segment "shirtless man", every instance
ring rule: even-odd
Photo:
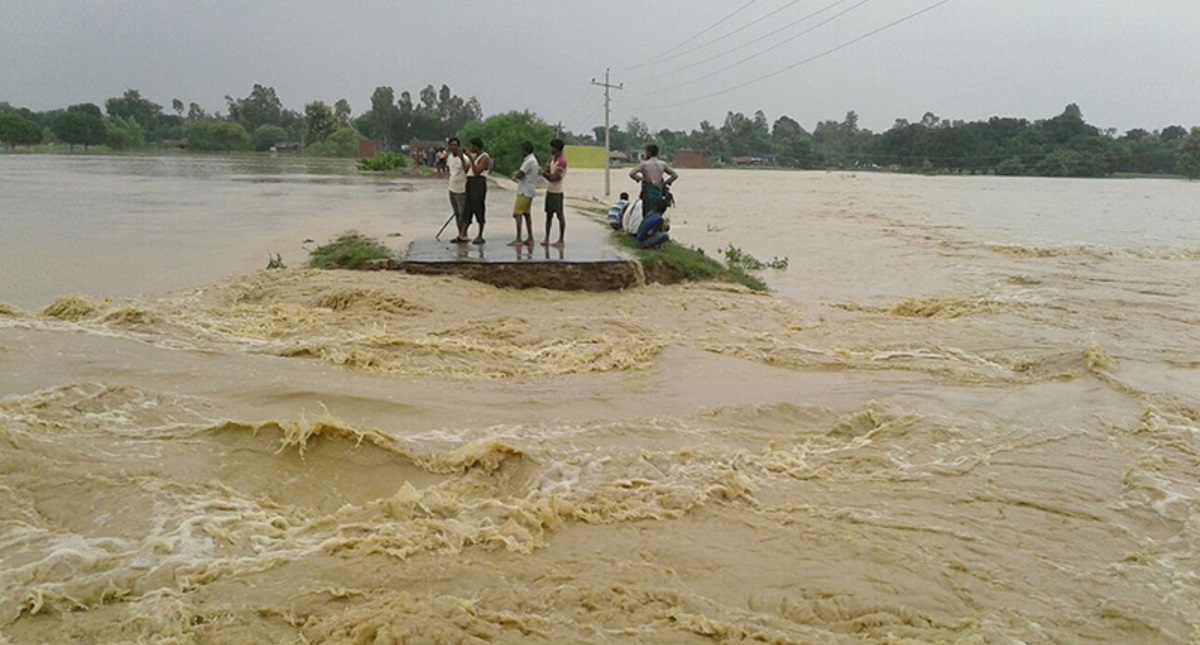
[[[644,158],[630,173],[630,177],[641,184],[641,198],[644,205],[657,205],[660,199],[664,197],[666,187],[674,183],[678,178],[677,173],[658,157],[659,149],[656,144],[646,145]]]

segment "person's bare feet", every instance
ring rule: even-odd
[[[552,246],[556,248],[563,248],[565,245],[564,241],[560,239],[551,245]]]
[[[523,243],[521,239],[517,238],[507,243],[506,242],[507,246],[517,246],[522,244]]]
[[[533,247],[534,246],[534,242],[533,238],[530,238],[525,241],[525,245],[529,247]]]

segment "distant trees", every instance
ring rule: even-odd
[[[113,116],[105,121],[105,143],[111,150],[127,150],[141,148],[145,143],[144,131],[136,119]]]
[[[938,173],[1098,177],[1116,174],[1181,174],[1200,179],[1200,135],[1177,124],[1154,130],[1136,128],[1123,133],[1087,124],[1082,108],[1072,102],[1058,115],[1038,120],[997,116],[974,122],[946,119],[928,111],[917,120],[897,119],[890,129],[878,134],[859,126],[859,115],[851,109],[841,120],[820,120],[810,132],[791,116],[781,115],[772,124],[761,110],[750,114],[729,111],[719,124],[704,120],[693,130],[654,129],[635,115],[621,125],[612,125],[607,133],[613,149],[635,155],[649,143],[657,143],[666,159],[683,149],[699,150],[717,164],[766,163],[799,168],[871,168]],[[427,85],[415,95],[380,85],[371,95],[369,110],[355,118],[348,100],[308,102],[302,112],[286,109],[273,87],[256,83],[244,98],[225,97],[227,114],[206,112],[199,104],[172,98],[169,111],[132,88],[103,102],[104,110],[92,103],[80,103],[61,110],[37,112],[0,102],[0,142],[9,149],[48,142],[126,150],[185,138],[195,150],[268,150],[288,142],[304,143],[307,154],[353,156],[362,137],[379,140],[385,149],[397,151],[412,140],[441,141],[452,135],[480,135],[496,153],[498,170],[511,171],[520,161],[514,145],[524,137],[542,146],[557,130],[530,112],[511,112],[484,119],[478,100],[455,95],[447,85]],[[558,133],[570,143],[599,144],[606,138],[603,126],[582,134]]]
[[[283,106],[273,87],[255,84],[247,97],[238,99],[225,95],[229,120],[239,124],[247,131],[253,131],[264,125],[279,125],[283,117]]]
[[[337,129],[337,121],[331,108],[322,101],[315,101],[305,105],[304,115],[305,133],[304,141],[306,145],[323,142]]]
[[[353,127],[344,127],[337,130],[323,141],[314,143],[305,148],[305,154],[317,156],[340,157],[354,158],[358,156],[358,143],[364,139]]]
[[[267,151],[278,144],[287,140],[287,133],[281,126],[270,124],[264,124],[255,129],[251,136],[251,141],[250,145],[252,150],[259,152]]]
[[[495,163],[495,171],[497,175],[510,175],[518,169],[523,158],[519,150],[519,144],[523,141],[529,141],[535,146],[535,153],[543,163],[549,154],[549,141],[555,137],[555,129],[532,113],[514,111],[493,116],[483,121],[477,121],[467,124],[459,135],[464,142],[473,137],[481,138]]]
[[[188,140],[189,148],[200,151],[239,151],[248,150],[250,143],[250,136],[241,124],[227,121],[205,120],[192,123],[188,128]]]
[[[86,148],[92,145],[101,145],[105,142],[106,132],[102,114],[99,107],[90,103],[71,105],[67,110],[55,116],[51,122],[50,126],[55,135],[60,141],[69,144],[72,148],[76,145],[82,145]]]
[[[1103,131],[1086,123],[1079,106],[1070,103],[1059,116],[1037,121],[999,117],[977,122],[946,121],[928,113],[918,124],[901,120],[875,140],[872,160],[875,165],[903,169],[914,169],[927,166],[935,171],[1018,175],[1097,177],[1120,173],[1161,174],[1175,172],[1180,140],[1180,126],[1170,126],[1159,133],[1135,128],[1119,138],[1114,130]]]
[[[28,146],[42,142],[42,131],[36,122],[25,117],[15,111],[4,113],[0,113],[0,139],[8,148],[12,149],[19,145]]]
[[[143,129],[153,129],[158,125],[158,121],[162,114],[162,106],[141,97],[139,91],[135,89],[127,89],[122,97],[106,99],[105,104],[105,110],[110,117],[122,119],[127,122],[131,120]]]
[[[469,123],[482,120],[482,109],[478,101],[473,97],[466,99],[453,94],[448,86],[442,85],[440,90],[429,85],[420,91],[416,103],[409,92],[403,91],[397,99],[394,88],[383,86],[377,87],[371,98],[371,109],[354,122],[354,127],[367,137],[379,140],[385,149],[396,150],[413,140],[443,140],[459,132]]]
[[[812,167],[815,161],[814,148],[811,135],[795,120],[785,115],[778,118],[772,126],[771,135],[772,149],[780,165],[795,167]]]
[[[1190,179],[1196,179],[1200,178],[1200,127],[1193,127],[1190,133],[1182,141],[1179,153],[1178,168],[1179,172]]]

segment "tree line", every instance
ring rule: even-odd
[[[636,116],[608,131],[612,147],[633,156],[648,143],[657,143],[667,160],[681,150],[695,150],[715,166],[751,164],[813,169],[881,169],[912,172],[1080,177],[1101,177],[1122,173],[1200,177],[1200,129],[1172,125],[1153,131],[1138,128],[1123,133],[1087,124],[1079,107],[1071,103],[1058,116],[1036,120],[998,116],[982,121],[948,120],[928,112],[916,123],[900,118],[886,131],[878,134],[859,126],[857,112],[849,111],[843,119],[819,121],[811,132],[786,114],[770,123],[762,110],[750,115],[729,111],[720,126],[704,120],[692,131],[663,129],[656,132]],[[515,143],[528,138],[543,152],[548,140],[558,135],[570,144],[594,145],[605,140],[603,126],[581,134],[555,128],[532,112],[510,112],[485,118],[478,99],[456,96],[448,86],[427,86],[415,95],[386,86],[377,87],[369,99],[370,108],[355,118],[348,100],[308,102],[301,113],[284,107],[273,87],[255,84],[246,97],[226,96],[226,111],[210,114],[198,105],[173,98],[169,112],[133,88],[98,105],[86,103],[41,113],[0,102],[0,139],[10,148],[58,142],[73,146],[104,146],[116,150],[181,145],[200,151],[263,151],[282,146],[318,155],[355,156],[361,139],[373,139],[392,152],[413,141],[438,142],[452,136],[482,136],[496,155],[499,172],[518,163]]]
[[[383,141],[386,149],[396,149],[413,138],[445,139],[463,128],[467,123],[482,119],[482,111],[477,99],[456,97],[445,84],[438,91],[431,85],[422,90],[416,103],[406,90],[397,99],[392,88],[379,87],[371,99],[373,109],[355,119],[348,101],[343,98],[329,104],[323,101],[308,102],[301,113],[284,107],[273,87],[255,84],[246,97],[226,96],[226,112],[208,113],[194,101],[186,105],[179,99],[172,99],[170,110],[142,96],[137,89],[127,89],[122,96],[106,99],[101,107],[93,103],[83,103],[56,110],[37,112],[0,101],[0,140],[9,148],[55,143],[81,147],[104,146],[113,150],[131,150],[149,147],[181,147],[201,151],[265,151],[281,146],[311,154],[331,156],[357,156],[359,141],[369,137]]]
[[[857,113],[850,110],[841,121],[820,121],[810,133],[789,116],[781,116],[770,124],[762,110],[750,116],[730,111],[720,127],[705,121],[691,132],[664,130],[654,133],[637,118],[630,119],[625,128],[611,127],[609,137],[615,150],[633,150],[655,141],[669,158],[682,149],[696,150],[715,164],[758,164],[814,169],[883,169],[909,172],[1045,176],[1052,177],[1100,177],[1123,173],[1153,175],[1181,174],[1200,178],[1200,128],[1186,129],[1176,124],[1153,132],[1138,128],[1120,134],[1114,129],[1103,130],[1086,122],[1078,105],[1070,104],[1056,117],[1038,120],[997,116],[984,121],[950,121],[928,112],[916,123],[899,118],[888,131],[878,134],[859,126]],[[595,128],[594,139],[603,141],[604,127]]]

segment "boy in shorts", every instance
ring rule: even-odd
[[[516,202],[514,208],[513,214],[516,224],[516,237],[508,246],[526,245],[532,247],[534,243],[532,231],[532,219],[531,215],[533,199],[536,195],[536,180],[538,176],[539,164],[533,152],[533,144],[527,140],[520,143],[520,149],[524,159],[514,177],[518,182]],[[522,218],[527,232],[527,238],[522,239]]]

